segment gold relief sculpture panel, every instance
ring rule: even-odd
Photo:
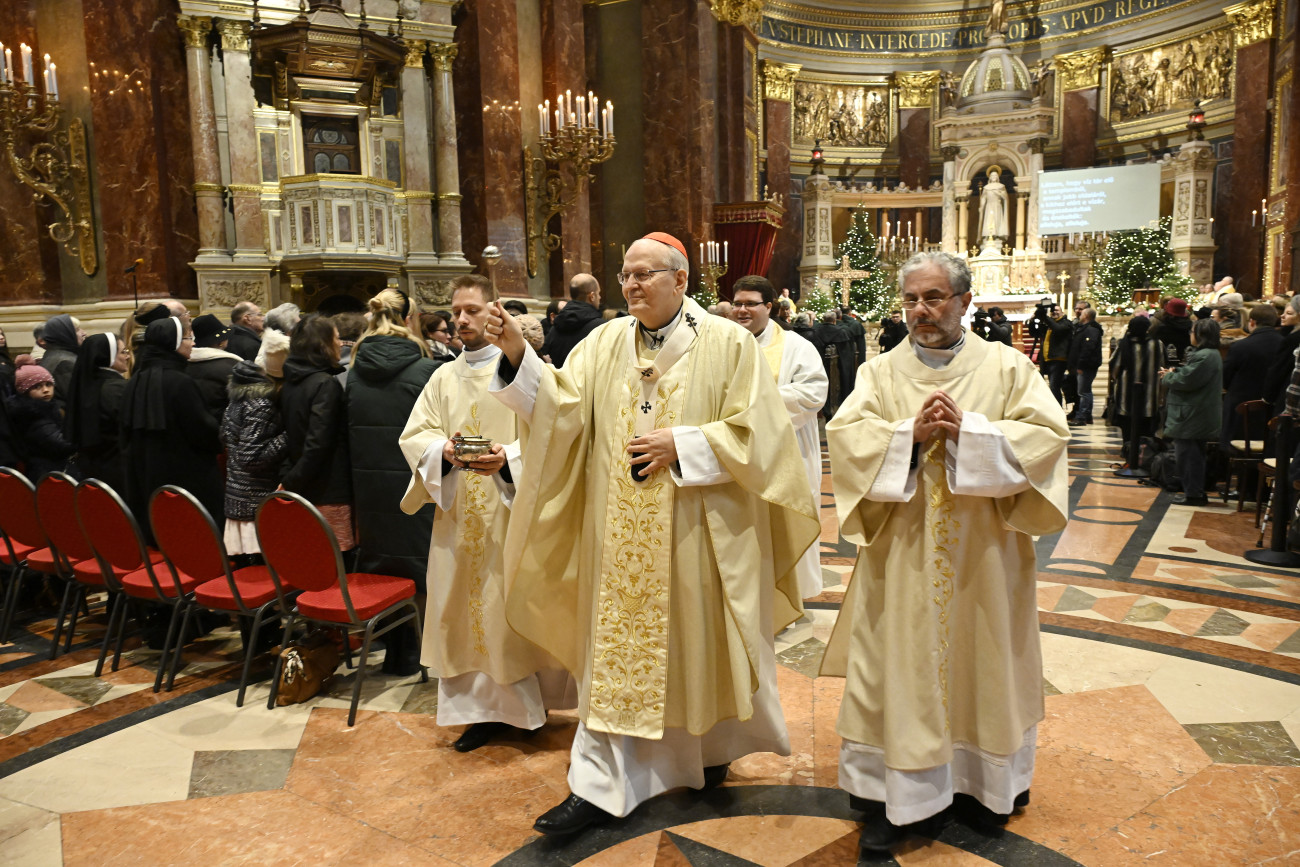
[[[1197,102],[1227,98],[1232,95],[1233,51],[1232,37],[1229,30],[1223,29],[1201,34],[1185,40],[1118,56],[1114,60],[1110,76],[1110,121],[1120,123],[1168,111],[1187,111]]]
[[[793,128],[793,141],[810,145],[820,138],[824,146],[849,147],[884,147],[890,140],[889,92],[887,88],[845,84],[797,81],[795,85]]]
[[[1258,2],[1246,2],[1225,8],[1224,13],[1232,23],[1232,29],[1236,47],[1244,47],[1259,41],[1271,38],[1273,30],[1274,0],[1258,0]]]
[[[763,67],[764,95],[766,99],[789,101],[793,100],[795,92],[795,79],[801,67],[799,65],[778,63],[770,60],[763,60]]]

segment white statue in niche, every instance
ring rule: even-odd
[[[980,195],[980,236],[983,240],[983,248],[1001,251],[1001,242],[1006,240],[1009,236],[1008,195],[1005,185],[1000,182],[1000,171],[995,167],[989,170],[988,180]]]

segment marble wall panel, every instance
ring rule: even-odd
[[[1228,212],[1223,219],[1227,226],[1226,249],[1221,252],[1226,258],[1227,274],[1232,275],[1240,291],[1259,295],[1263,267],[1260,221],[1252,226],[1251,211],[1259,209],[1261,200],[1267,195],[1269,163],[1268,155],[1269,127],[1268,102],[1271,96],[1269,75],[1272,51],[1271,41],[1264,40],[1237,50],[1233,153],[1232,194]]]
[[[460,183],[462,228],[462,247],[468,260],[477,265],[487,241],[485,203],[485,167],[483,143],[483,98],[480,70],[479,3],[467,3],[460,6],[452,20],[456,26],[457,56],[452,66]]]
[[[1287,127],[1282,130],[1282,136],[1289,142],[1288,155],[1287,181],[1285,196],[1285,213],[1289,219],[1287,230],[1290,234],[1288,246],[1289,251],[1284,263],[1286,280],[1282,285],[1289,286],[1292,293],[1300,292],[1300,81],[1293,81],[1291,89],[1291,103]],[[1287,14],[1294,17],[1296,8],[1300,5],[1300,0],[1293,0]],[[1293,56],[1296,49],[1292,46]]]
[[[135,273],[140,296],[167,295],[197,297],[196,281],[188,265],[198,251],[197,223],[192,195],[193,171],[184,44],[177,25],[173,5],[167,0],[149,0],[124,5],[113,0],[83,0],[86,55],[94,68],[122,74],[92,78],[91,103],[94,131],[91,150],[96,172],[95,194],[100,204],[107,298],[130,297],[136,290],[125,270],[135,259],[144,259]]]
[[[765,100],[766,179],[769,195],[780,195],[787,209],[784,223],[777,235],[767,276],[778,289],[788,287],[793,289],[799,285],[796,267],[800,250],[800,241],[797,215],[791,206],[792,185],[790,167],[792,124],[791,103],[781,100]]]
[[[0,304],[60,303],[61,299],[58,259],[55,246],[45,233],[44,226],[53,219],[51,207],[33,203],[29,189],[21,184],[5,166],[0,169],[0,230]],[[8,0],[0,5],[0,41],[13,48],[16,56],[18,44],[34,45],[39,57],[40,49],[34,0]]]
[[[570,89],[575,94],[584,93],[589,89],[586,65],[584,14],[582,0],[541,0],[541,38],[543,78],[543,98],[555,101],[556,95]],[[569,280],[576,274],[591,271],[591,193],[588,183],[580,182],[574,192],[574,205],[558,218],[561,246],[559,256],[551,256],[550,294],[554,297],[566,297]]]
[[[750,192],[747,161],[753,154],[747,154],[747,95],[746,91],[752,81],[745,28],[728,24],[718,24],[717,67],[718,86],[717,109],[718,124],[717,133],[718,193],[721,202],[737,202],[750,200]]]
[[[644,153],[643,185],[646,229],[669,232],[683,241],[691,251],[704,239],[716,192],[716,151],[715,124],[716,74],[712,58],[717,40],[717,26],[705,2],[682,3],[678,0],[644,0],[642,7],[642,78]],[[692,262],[692,285],[698,278],[697,263]]]
[[[1064,95],[1062,115],[1062,168],[1076,168],[1093,167],[1096,155],[1096,139],[1098,115],[1098,87],[1067,91]]]
[[[912,108],[899,110],[899,162],[900,180],[913,188],[926,188],[930,182],[930,141],[931,137],[930,112],[929,108]]]

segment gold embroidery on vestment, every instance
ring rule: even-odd
[[[471,619],[471,630],[474,636],[474,650],[483,657],[488,654],[484,624],[484,606],[482,595],[484,580],[485,543],[487,534],[488,494],[484,487],[484,477],[468,472],[463,475],[465,483],[462,494],[462,546],[463,556],[457,558],[457,563],[465,563],[470,583],[469,592],[469,611]],[[477,403],[473,403],[470,410],[471,422],[465,429],[471,436],[480,436],[482,427]]]
[[[638,483],[631,480],[627,445],[635,436],[635,420],[642,400],[639,377],[627,381],[619,418],[626,427],[622,445],[613,456],[597,608],[588,726],[598,731],[656,737],[662,735],[667,681],[668,623],[671,553],[672,484],[660,470],[653,479]],[[656,428],[671,426],[678,412],[668,404],[680,391],[676,385],[669,388],[659,387],[655,409]]]
[[[949,694],[950,659],[949,605],[953,597],[955,572],[952,563],[952,550],[956,544],[954,532],[960,525],[953,519],[954,505],[947,484],[946,461],[946,439],[941,435],[930,446],[925,453],[926,469],[925,475],[928,489],[926,523],[931,528],[935,574],[932,584],[935,591],[933,601],[937,609],[938,633],[940,653],[938,679],[944,711],[944,734],[950,733]]]

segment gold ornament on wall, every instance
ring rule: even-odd
[[[1225,8],[1224,13],[1231,21],[1235,47],[1241,48],[1272,37],[1274,6],[1273,0],[1261,0],[1261,2],[1247,2]]]
[[[710,0],[710,4],[713,15],[720,22],[737,26],[744,26],[757,33],[762,16],[763,0]]]
[[[1187,111],[1197,102],[1230,97],[1234,56],[1230,34],[1226,29],[1208,32],[1186,40],[1117,57],[1112,67],[1110,79],[1110,119],[1113,124],[1167,111]]]
[[[820,139],[825,146],[854,147],[883,147],[889,143],[890,135],[888,92],[886,88],[798,81],[795,86],[793,136],[795,141],[810,144]]]
[[[940,79],[940,73],[936,71],[913,73],[898,73],[895,77],[899,95],[899,109],[916,108],[927,108],[931,107]]]
[[[1098,47],[1071,53],[1057,55],[1053,61],[1054,68],[1061,81],[1062,91],[1098,87],[1101,69],[1105,59],[1106,48]]]
[[[802,66],[789,64],[784,64],[769,60],[763,60],[764,98],[771,100],[792,101],[795,94],[795,80]]]

